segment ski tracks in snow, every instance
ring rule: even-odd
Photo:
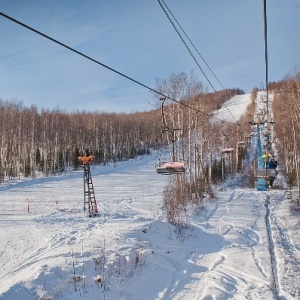
[[[6,243],[0,245],[0,251],[1,263],[0,267],[1,271],[0,278],[1,283],[0,290],[0,294],[7,289],[14,283],[19,282],[21,277],[24,282],[29,279],[26,271],[27,267],[34,268],[34,264],[37,260],[37,256],[47,248],[47,234],[44,229],[39,228],[26,218],[20,218],[16,221],[10,216],[7,218],[3,218],[0,222],[3,229],[1,235],[12,234],[10,229],[7,233],[5,230],[6,226],[10,227],[12,222],[15,229],[13,235],[15,236],[6,239]]]
[[[272,250],[274,257],[273,266],[278,296],[279,299],[299,299],[300,297],[299,279],[300,267],[300,250],[294,243],[291,231],[287,229],[287,225],[290,229],[293,225],[297,228],[300,224],[288,224],[295,221],[293,219],[289,219],[290,211],[289,205],[286,205],[285,196],[284,194],[277,191],[271,191],[269,200],[270,212],[269,220],[271,237]],[[298,235],[298,230],[294,233]],[[284,213],[285,209],[288,213]]]
[[[219,199],[209,208],[209,212],[198,224],[199,227],[203,227],[208,236],[210,233],[216,244],[214,247],[216,251],[206,252],[202,250],[206,249],[214,249],[208,244],[213,242],[209,239],[203,241],[207,245],[199,245],[189,250],[190,256],[187,260],[190,264],[185,273],[182,273],[182,267],[179,268],[180,271],[175,273],[168,289],[163,299],[238,299],[237,294],[247,295],[247,299],[273,299],[271,268],[270,267],[270,256],[265,254],[268,253],[268,243],[266,227],[264,217],[265,216],[264,197],[260,194],[251,190],[236,190],[222,193],[225,196]],[[232,251],[236,253],[232,257]],[[241,213],[245,210],[245,214]]]
[[[163,299],[201,299],[205,300],[222,299],[242,299],[237,295],[246,295],[246,299],[298,299],[300,295],[299,281],[300,265],[300,246],[294,243],[293,235],[299,231],[292,232],[290,228],[298,228],[298,219],[289,219],[291,209],[285,200],[285,193],[281,191],[258,192],[251,190],[234,190],[236,191],[223,192],[224,196],[217,200],[198,224],[206,233],[219,235],[220,239],[214,241],[219,243],[221,250],[209,253],[203,252],[200,245],[191,249],[190,256],[187,260],[190,264],[182,274],[182,265],[174,274],[171,282]],[[240,204],[244,207],[245,215],[241,212]],[[207,245],[207,249],[212,248]],[[233,250],[236,255],[232,255]]]
[[[137,245],[142,245],[145,262],[140,272],[144,275],[128,279],[130,284],[123,286],[124,291],[137,296],[130,299],[140,299],[147,294],[148,299],[180,300],[249,299],[276,299],[273,282],[278,282],[280,299],[299,299],[298,276],[300,272],[299,261],[299,245],[295,244],[291,227],[297,232],[299,225],[290,222],[299,222],[297,217],[290,221],[291,212],[287,211],[285,219],[282,211],[288,209],[282,191],[258,192],[252,189],[237,189],[218,192],[218,200],[207,202],[199,215],[190,215],[190,228],[185,231],[183,239],[178,238],[172,226],[165,221],[161,211],[163,189],[167,181],[166,177],[157,176],[153,169],[153,160],[146,161],[109,172],[111,168],[105,173],[95,168],[93,177],[97,200],[101,214],[100,218],[89,219],[81,212],[81,200],[82,180],[77,176],[64,184],[69,186],[67,192],[61,195],[61,183],[53,180],[48,184],[31,185],[26,191],[31,201],[39,203],[42,195],[47,213],[17,214],[11,215],[10,199],[18,199],[17,204],[24,204],[24,189],[6,189],[2,204],[8,207],[1,216],[2,238],[4,242],[0,246],[0,295],[6,291],[13,292],[18,282],[32,283],[39,274],[42,281],[45,277],[43,268],[56,270],[55,265],[67,270],[66,277],[71,276],[72,264],[71,250],[77,262],[81,259],[81,245],[86,255],[92,256],[94,247],[104,239],[108,252],[116,249],[121,253],[128,254],[137,249]],[[269,229],[266,225],[266,196],[270,194],[270,206]],[[273,273],[271,265],[268,229],[270,233],[274,256]],[[59,210],[47,204],[59,200]],[[60,279],[53,280],[54,287]],[[64,202],[67,197],[73,200]]]
[[[86,216],[81,213],[78,214],[58,211],[47,215],[34,215],[21,217],[9,216],[3,217],[0,221],[3,231],[2,235],[6,235],[5,227],[9,228],[8,235],[12,232],[11,228],[14,227],[14,237],[1,238],[8,241],[4,244],[0,246],[0,270],[1,268],[0,280],[1,284],[0,289],[0,295],[11,287],[19,282],[27,283],[38,277],[41,272],[42,268],[47,267],[44,262],[47,261],[47,265],[56,265],[60,263],[64,266],[71,258],[71,253],[74,249],[76,253],[80,253],[82,240],[87,238],[86,232],[93,234],[93,230],[100,226],[99,220],[91,219],[90,222],[86,222]]]

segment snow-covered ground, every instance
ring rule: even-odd
[[[169,177],[157,174],[154,167],[159,153],[155,153],[126,162],[104,166],[92,166],[93,183],[100,213],[100,217],[90,218],[83,213],[83,171],[77,171],[66,175],[29,180],[22,180],[8,185],[0,186],[0,222],[1,226],[0,247],[0,299],[11,300],[36,299],[109,299],[113,300],[194,299],[300,299],[299,279],[300,273],[300,238],[298,233],[300,213],[293,210],[284,190],[271,190],[259,193],[256,189],[242,188],[231,181],[216,190],[216,200],[206,202],[204,208],[196,214],[189,213],[188,228],[177,230],[167,223],[162,208],[163,191]],[[282,186],[283,178],[279,177],[278,181]]]
[[[237,122],[240,117],[246,110],[247,106],[251,103],[251,94],[244,94],[242,95],[236,95],[229,100],[223,105],[221,109],[216,112],[214,116],[219,119],[230,122]]]

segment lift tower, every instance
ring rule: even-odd
[[[98,215],[98,211],[97,204],[95,196],[90,167],[90,163],[94,158],[95,157],[91,155],[87,155],[85,156],[79,156],[78,158],[82,165],[84,171],[83,176],[84,174],[83,180],[84,178],[84,212],[88,211],[89,217],[93,217],[97,215]]]

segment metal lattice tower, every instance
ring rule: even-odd
[[[83,166],[84,174],[83,172],[84,186],[84,212],[88,212],[89,216],[92,217],[99,214],[98,213],[97,203],[96,201],[94,189],[90,168],[90,162],[93,160],[94,156],[86,156],[82,157],[78,157],[78,159],[82,162]]]

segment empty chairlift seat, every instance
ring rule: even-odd
[[[232,148],[226,148],[222,149],[222,154],[227,154],[235,152],[234,151],[234,149]]]
[[[177,161],[173,162],[160,162],[156,165],[156,169],[157,173],[162,174],[169,175],[175,173],[184,173],[186,170],[186,165],[185,161]]]

